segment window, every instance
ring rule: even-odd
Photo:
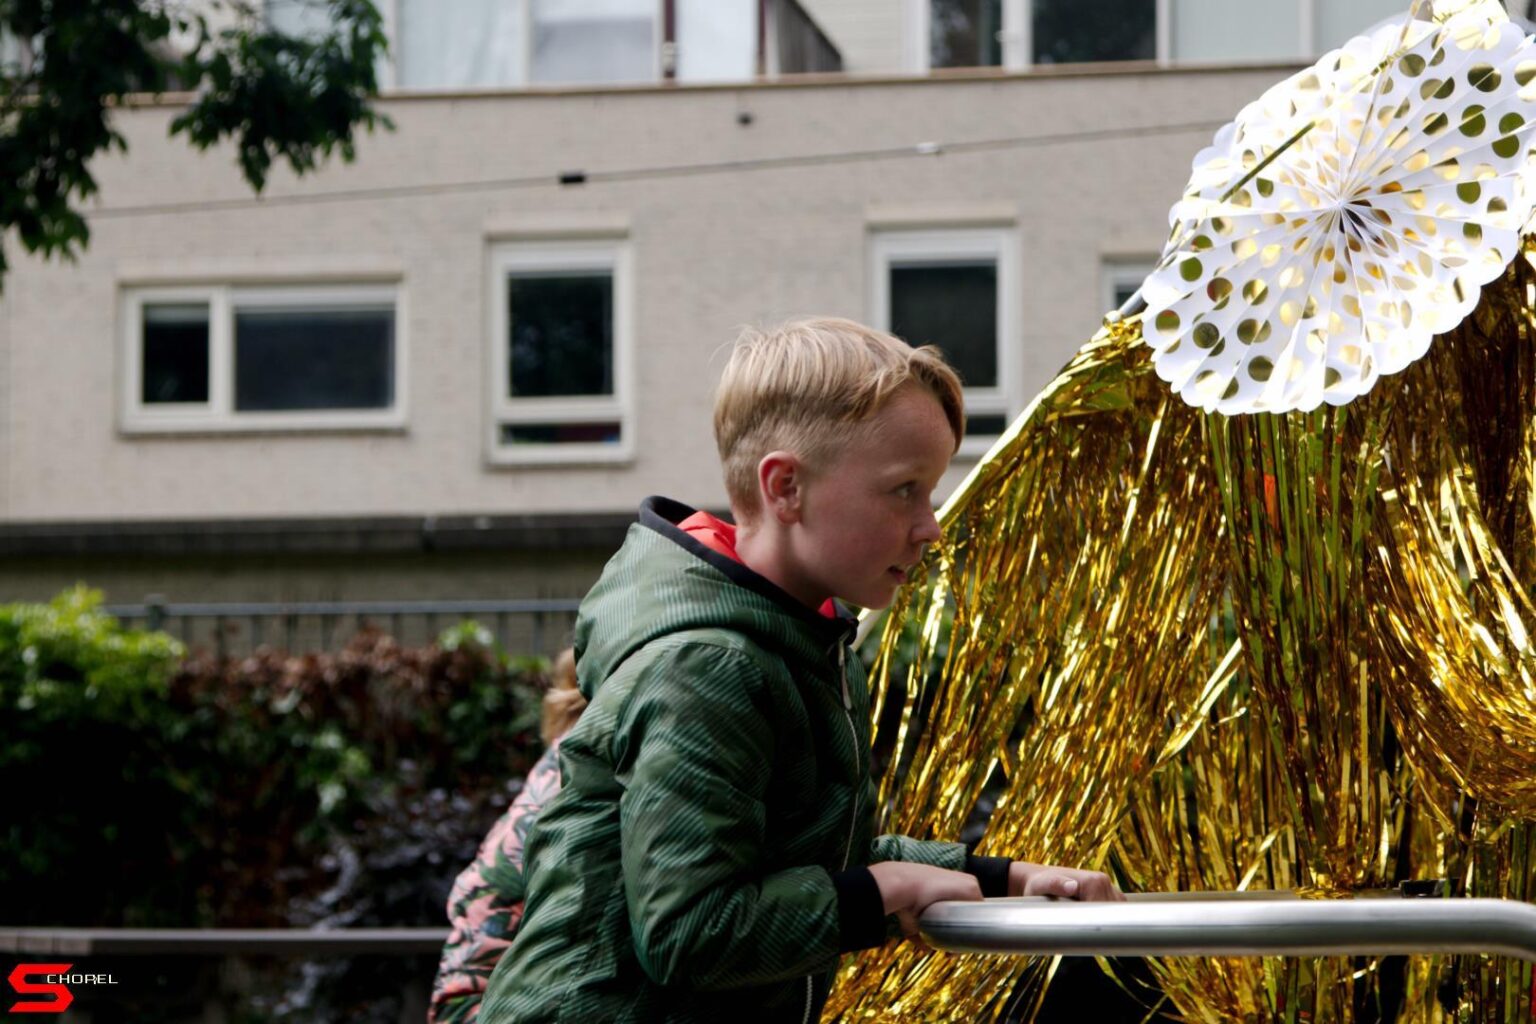
[[[760,5],[757,0],[390,0],[377,4],[390,48],[378,66],[378,80],[385,88],[428,89],[516,88],[531,85],[591,85],[657,83],[670,76],[682,81],[744,81],[759,74],[839,70],[842,58],[801,5],[789,2]],[[266,24],[277,32],[313,40],[332,32],[338,27],[328,0],[263,0]]]
[[[0,28],[0,75],[12,78],[24,77],[32,73],[36,64],[37,40],[19,38],[7,29]]]
[[[995,66],[1022,68],[1035,64],[1150,59],[1158,57],[1157,16],[1160,0],[1095,0],[1094,4],[1073,0],[907,0],[918,5],[916,18],[927,35],[927,68]]]
[[[1002,0],[930,0],[930,66],[935,68],[956,67],[994,66],[1002,64]]]
[[[326,0],[267,0],[264,6],[266,23],[271,30],[286,35],[309,40],[321,39],[336,32],[337,22]]]
[[[1174,0],[1168,21],[1167,58],[1186,61],[1221,61],[1310,58],[1311,44],[1303,44],[1302,12],[1313,0],[1270,0],[1262,4],[1248,0]],[[1334,4],[1360,4],[1364,0],[1325,0]],[[1407,4],[1397,4],[1399,11],[1406,11]],[[1361,28],[1370,23],[1368,18],[1357,26]]]
[[[1000,66],[1015,69],[1048,64],[1129,60],[1210,62],[1310,60],[1388,17],[1402,16],[1406,8],[1400,0],[1094,0],[908,0],[908,36],[919,43],[909,47],[912,71],[946,67]]]
[[[1316,6],[1313,32],[1314,38],[1312,52],[1318,55],[1342,45],[1351,37],[1362,33],[1386,18],[1400,18],[1406,14],[1406,5],[1388,0],[1312,0]],[[1528,4],[1521,2],[1507,4],[1511,14],[1527,16]]]
[[[1100,0],[1086,4],[1078,0],[1031,0],[1030,59],[1035,64],[1073,63],[1124,60],[1153,60],[1156,56],[1156,0]]]
[[[1136,293],[1155,266],[1155,259],[1140,260],[1111,260],[1105,262],[1102,276],[1103,286],[1101,297],[1101,315],[1117,310]]]
[[[963,378],[967,409],[967,436],[961,454],[982,454],[1018,410],[1018,383],[1022,378],[1022,362],[1018,344],[1017,280],[1018,262],[1014,232],[1003,229],[968,229],[876,232],[871,239],[871,321],[913,345],[933,344],[940,348]]]
[[[398,294],[394,285],[314,286],[131,288],[124,292],[125,361],[122,427],[130,432],[157,432],[258,429],[395,428],[405,424],[399,375]]]
[[[756,73],[758,18],[756,4],[724,3],[719,0],[676,0],[673,17],[676,79],[681,82],[750,81]],[[811,70],[802,63],[792,63],[779,70]],[[769,39],[779,41],[780,32],[770,32]]]
[[[399,41],[391,48],[399,54],[395,80],[404,88],[452,88],[521,85],[527,81],[527,13],[524,5],[500,0],[454,0],[449,4],[439,0],[399,0]]]
[[[532,43],[530,53],[530,80],[536,83],[587,83],[656,81],[660,76],[657,14],[660,6],[653,0],[531,0]]]
[[[491,461],[499,463],[621,461],[630,458],[633,448],[629,411],[629,284],[627,244],[615,241],[505,243],[492,248],[489,294],[491,298]]]

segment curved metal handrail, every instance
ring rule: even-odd
[[[932,947],[948,951],[1041,955],[1163,956],[1287,956],[1488,953],[1536,961],[1536,905],[1503,899],[1407,898],[1391,893],[1340,899],[1305,899],[1288,892],[1246,893],[1153,893],[1128,895],[1125,903],[1083,903],[1039,897],[936,903],[920,918],[921,937]]]

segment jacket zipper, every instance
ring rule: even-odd
[[[838,648],[838,666],[844,714],[848,726],[855,770],[855,781],[849,831],[842,866],[843,870],[847,869],[858,818],[858,808],[860,797],[860,788],[857,782],[857,766],[859,759],[857,735],[851,713],[852,704],[846,671],[847,644],[840,642]],[[813,1002],[813,976],[807,975],[806,980],[806,1003],[802,1024],[810,1024]]]
[[[855,770],[855,781],[848,839],[845,845],[845,853],[842,867],[846,871],[851,855],[851,847],[856,829],[860,796],[860,788],[857,777],[857,766],[859,762],[859,751],[856,731],[851,714],[851,697],[846,674],[846,663],[847,645],[839,643],[838,663],[843,702],[843,708],[850,735],[850,742]]]

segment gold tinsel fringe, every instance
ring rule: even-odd
[[[1326,899],[1413,878],[1449,877],[1463,894],[1531,899],[1536,890],[1536,616],[1529,589],[1536,580],[1536,279],[1529,247],[1460,327],[1437,340],[1426,358],[1345,408],[1227,419],[1183,406],[1152,373],[1136,319],[1107,326],[1031,405],[944,510],[945,539],[930,553],[927,582],[901,595],[879,636],[872,675],[878,731],[885,830],[953,838],[989,789],[998,796],[979,852],[1112,869],[1131,890],[1298,889]],[[1494,957],[1164,960],[1150,964],[1170,1011],[1190,1021],[1347,1021],[1384,1014],[1402,1021],[1532,1022],[1531,966]],[[963,1021],[1030,1016],[1048,980],[1049,965],[1017,958],[941,955],[893,945],[849,963],[826,1011],[825,1021]]]

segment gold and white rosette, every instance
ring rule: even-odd
[[[1187,403],[1225,414],[1303,410],[1346,403],[1424,355],[1433,336],[1452,329],[1476,306],[1480,290],[1510,263],[1531,210],[1532,192],[1525,181],[1536,124],[1536,48],[1494,3],[1476,3],[1439,22],[1415,16],[1354,39],[1250,103],[1196,158],[1186,193],[1169,214],[1174,228],[1167,252],[1144,286],[1147,342],[1154,348],[1154,369]]]

